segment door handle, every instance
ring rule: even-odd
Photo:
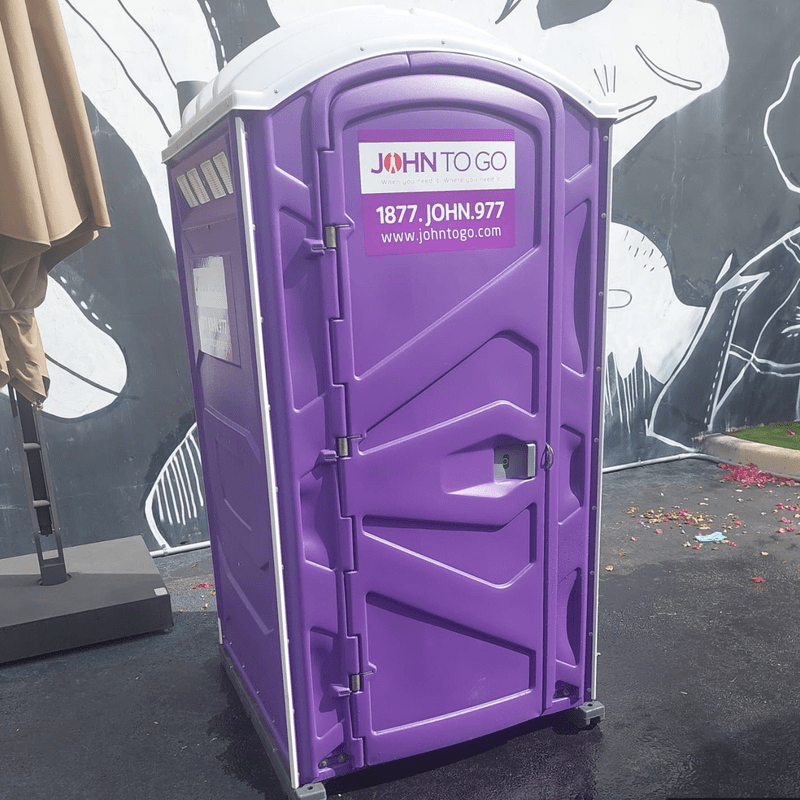
[[[534,442],[526,443],[527,459],[527,465],[526,478],[529,479],[536,477],[537,467],[537,444]]]
[[[538,447],[536,442],[524,442],[517,440],[509,440],[508,442],[494,448],[495,480],[528,480],[535,477],[539,466]]]

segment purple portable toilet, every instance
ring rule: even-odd
[[[432,13],[369,7],[332,12],[274,31],[236,57],[186,108],[183,127],[166,149],[180,277],[205,478],[223,659],[287,791],[301,798],[325,798],[324,780],[363,767],[443,747],[561,710],[576,709],[585,721],[603,716],[595,697],[596,564],[601,449],[602,321],[612,110],[472,26]]]

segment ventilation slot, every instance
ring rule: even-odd
[[[199,202],[195,196],[188,182],[185,174],[177,176],[176,181],[186,201],[190,208],[194,208],[198,206]]]
[[[212,160],[219,174],[225,188],[228,194],[233,194],[233,185],[230,171],[229,162],[227,156],[223,151],[213,156]]]
[[[203,204],[210,202],[210,198],[196,168],[193,168],[187,172],[186,176],[193,191],[199,202]]]
[[[225,196],[226,192],[221,180],[211,160],[207,160],[201,163],[200,167],[215,199],[219,199]]]

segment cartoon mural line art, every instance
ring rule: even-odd
[[[48,279],[48,287],[45,299],[36,312],[46,349],[46,358],[50,384],[45,410],[48,415],[64,419],[75,419],[94,413],[111,404],[121,393],[127,377],[127,368],[123,352],[110,334],[111,324],[102,321],[96,310],[89,311],[87,301],[73,302],[67,289],[62,285],[67,280],[62,276],[59,282],[51,275]],[[8,395],[5,387],[1,393]]]
[[[187,543],[196,537],[198,522],[202,517],[205,501],[202,479],[202,469],[196,422],[191,427],[177,448],[171,453],[146,497],[144,509],[149,529],[159,549],[167,550],[177,542]]]
[[[800,192],[800,158],[792,147],[795,137],[795,120],[799,119],[800,107],[800,74],[797,69],[800,64],[800,55],[792,64],[782,95],[769,106],[765,115],[763,133],[766,143],[787,188],[793,192]]]
[[[611,465],[696,448],[699,434],[743,421],[798,415],[797,223],[791,200],[800,189],[793,125],[800,107],[798,56],[784,32],[800,21],[800,8],[791,0],[770,0],[774,15],[724,0],[416,0],[415,4],[471,22],[558,71],[598,99],[617,103],[622,113],[613,133],[614,215],[610,230],[606,459]],[[180,80],[208,80],[249,43],[295,18],[358,2],[342,0],[60,0],[89,115],[112,216],[112,231],[54,270],[40,324],[59,330],[58,344],[49,354],[54,382],[45,409],[63,518],[75,532],[72,542],[143,531],[154,549],[195,541],[202,535],[204,509],[173,249],[166,177],[159,153],[179,124],[174,85]],[[743,33],[758,19],[770,28],[774,48],[765,54]],[[4,487],[0,505],[5,526],[18,500]],[[21,529],[15,548],[27,548],[28,535]],[[408,7],[406,0],[387,0],[389,6]]]
[[[800,419],[800,352],[796,340],[800,331],[800,228],[795,228],[768,245],[739,269],[728,269],[728,277],[721,276],[701,326],[681,362],[654,402],[648,434],[670,445],[687,450],[695,449],[698,437],[707,432],[716,432],[767,421]],[[800,99],[800,83],[796,74],[800,56],[793,61],[782,94],[765,110],[762,133],[778,174],[789,191],[798,192],[796,152],[786,144],[794,134]]]
[[[575,0],[560,3],[531,0],[416,0],[417,7],[457,17],[487,30],[501,41],[555,70],[596,98],[616,103],[621,111],[612,142],[613,163],[618,162],[661,121],[720,85],[726,73],[729,58],[717,10],[701,0]],[[280,25],[330,9],[361,4],[352,0],[270,0],[270,7]],[[397,8],[408,8],[406,0],[385,0],[384,5]]]
[[[702,321],[704,308],[683,304],[675,294],[668,264],[662,251],[645,234],[625,225],[614,223],[610,227],[609,241],[606,346],[608,363],[605,379],[606,426],[612,429],[617,440],[634,437],[637,424],[641,424],[658,391],[667,381],[681,360]]]
[[[101,318],[96,310],[90,310],[86,300],[73,301],[66,286],[67,280],[62,273],[58,279],[49,278],[46,298],[38,311],[51,382],[50,393],[45,405],[46,413],[63,419],[75,419],[94,413],[111,404],[121,394],[127,378],[127,367],[123,352],[113,337],[113,326]]]
[[[688,450],[693,449],[699,434],[759,423],[759,414],[778,420],[797,419],[800,415],[800,352],[794,340],[800,330],[800,231],[800,227],[772,244],[724,282],[716,293],[702,325],[679,367],[655,402],[649,433],[667,443]],[[714,368],[708,371],[708,365],[715,362]]]

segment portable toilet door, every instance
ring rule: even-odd
[[[256,322],[237,336],[239,363],[262,361],[262,396],[247,400],[223,373],[231,366],[223,360],[192,366],[221,610],[236,597],[221,615],[223,645],[237,685],[273,755],[297,796],[325,795],[318,781],[358,768],[421,753],[594,701],[594,642],[601,427],[603,290],[608,198],[610,112],[472,27],[434,14],[395,12],[374,7],[337,12],[271,34],[233,61],[196,100],[184,129],[167,150],[173,182],[220,146],[230,147],[238,206],[238,236],[224,245],[252,278],[236,300]],[[209,415],[208,396],[221,388],[263,410],[265,464],[272,459],[278,502],[242,500],[266,508],[265,542],[280,538],[273,586],[258,589],[257,569],[239,566],[254,588],[248,591],[231,558],[233,526],[217,525],[215,507],[230,503],[216,459],[221,414]],[[191,291],[192,271],[220,247],[173,192],[190,347],[198,329]],[[264,635],[272,621],[284,626],[281,663],[246,638]],[[284,721],[268,712],[266,668],[282,673]],[[325,54],[294,71],[286,64],[294,52]],[[249,342],[261,325],[262,344]]]
[[[554,440],[552,387],[556,379],[551,334],[564,312],[552,302],[562,234],[554,218],[563,203],[563,154],[553,140],[553,121],[562,103],[552,87],[516,84],[505,67],[459,55],[411,54],[408,67],[391,75],[383,59],[357,67],[363,84],[348,89],[348,74],[329,78],[333,101],[319,106],[313,130],[333,134],[314,143],[320,153],[323,220],[335,230],[342,316],[332,324],[333,382],[344,386],[347,456],[338,460],[343,516],[353,519],[356,568],[345,575],[350,632],[360,639],[363,666],[356,701],[356,735],[363,737],[367,764],[391,760],[540,716],[545,709],[542,683],[546,675],[546,570],[555,506],[547,503],[549,454]]]

